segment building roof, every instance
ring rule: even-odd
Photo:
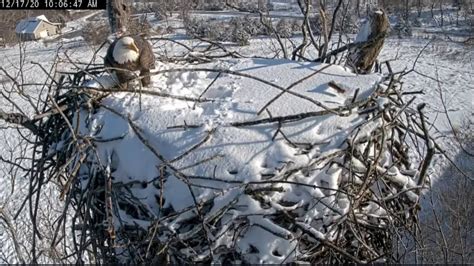
[[[38,20],[42,20],[48,22],[50,21],[44,16],[46,15],[42,15],[38,16],[35,18],[32,19]]]

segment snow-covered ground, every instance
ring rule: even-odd
[[[414,38],[402,39],[389,38],[386,42],[380,61],[392,59],[391,65],[394,71],[415,67],[415,71],[403,78],[406,91],[423,90],[424,94],[418,96],[417,102],[427,102],[429,110],[427,114],[432,125],[430,131],[453,159],[459,152],[459,146],[452,139],[452,129],[444,110],[443,99],[452,123],[456,127],[469,120],[472,125],[474,93],[474,52],[472,47],[439,40],[432,41]],[[172,145],[165,154],[170,160],[206,136],[206,131],[170,135],[161,128],[181,123],[203,123],[209,126],[243,120],[255,112],[255,108],[264,104],[265,100],[279,92],[249,80],[232,77],[226,77],[219,80],[203,97],[220,99],[215,103],[210,103],[189,111],[190,103],[165,100],[158,103],[166,115],[158,117],[149,116],[150,120],[140,121],[139,117],[134,118],[144,127],[150,129],[149,135],[160,134]],[[65,70],[76,69],[73,65],[67,62],[69,58],[76,61],[89,62],[93,55],[93,48],[77,38],[59,43],[53,43],[46,46],[41,43],[27,43],[24,51],[17,46],[1,49],[0,64],[7,72],[17,74],[22,83],[43,83],[48,77],[36,63],[47,70],[51,69],[57,50],[62,61],[57,68]],[[242,162],[224,161],[218,171],[224,176],[230,175],[244,177],[248,173],[278,167],[294,152],[291,147],[278,145],[268,150],[263,149],[269,144],[260,138],[269,134],[264,128],[248,130],[226,129],[226,133],[218,132],[213,140],[218,142],[231,153],[242,153],[255,154],[255,158],[234,157],[251,162],[246,169],[235,172],[234,166]],[[210,67],[215,67],[252,72],[284,86],[309,73],[317,65],[281,60],[244,59],[218,61]],[[333,66],[326,70],[332,75],[325,75],[319,80],[312,80],[300,85],[299,92],[308,94],[321,93],[320,101],[330,105],[347,101],[347,95],[339,95],[320,85],[336,78],[346,85],[349,91],[374,83],[378,76],[361,76],[358,80],[361,84],[348,82],[341,67]],[[7,217],[13,217],[21,204],[28,189],[27,177],[12,179],[16,174],[4,163],[0,162],[0,183],[0,211]],[[165,83],[170,93],[197,97],[215,76],[202,73],[171,75],[166,79],[155,79],[155,84]],[[19,219],[13,222],[13,230],[8,229],[4,223],[0,223],[0,250],[7,262],[20,261],[15,255],[14,237],[21,243],[29,243],[28,211],[23,211]],[[119,159],[134,162],[138,166],[133,169],[118,169],[125,177],[142,176],[157,174],[153,163],[142,159],[147,157],[132,156],[130,150],[136,146],[126,142],[119,149],[129,150],[121,154],[130,155]],[[5,129],[6,125],[2,122],[0,144],[3,159],[19,158],[19,151],[25,144],[19,141],[16,129]],[[275,43],[265,38],[252,40],[250,47],[231,47],[243,54],[267,57],[276,49]],[[332,141],[327,139],[338,123],[345,125],[342,121],[336,121],[323,129],[302,123],[290,131],[304,140],[306,134],[320,134],[320,141]],[[304,103],[294,106],[288,98],[282,98],[268,109],[275,116],[312,109],[312,104]],[[155,42],[155,52],[161,55],[165,50],[175,52],[182,48],[171,43]],[[447,162],[441,157],[437,157],[430,171],[434,177],[442,172]],[[125,94],[112,105],[125,110],[136,99]],[[102,134],[108,133],[121,135],[125,129],[118,122],[119,127],[102,129]],[[17,112],[10,103],[2,99],[0,111]],[[26,88],[26,94],[37,95],[42,86],[33,85]],[[18,95],[14,95],[21,106],[32,112],[27,100]],[[5,77],[0,71],[0,88],[4,91],[10,87]],[[67,24],[72,32],[85,23],[84,19]],[[261,98],[248,98],[247,90],[261,90]],[[219,151],[208,150],[199,155],[203,160]],[[233,136],[233,141],[242,144],[232,147],[226,144],[228,136]],[[45,209],[44,216],[46,220],[55,216]],[[49,193],[52,202],[57,195],[53,188]],[[50,202],[44,207],[55,206],[60,210],[60,204]],[[185,201],[172,200],[170,204],[185,204]],[[13,231],[26,233],[13,237]],[[191,161],[183,161],[181,166],[190,165]],[[19,65],[23,65],[23,73],[19,72]],[[145,152],[137,149],[136,154]],[[189,40],[195,44],[200,42]]]
[[[447,116],[457,130],[465,123],[473,123],[474,108],[474,51],[471,46],[466,46],[444,41],[432,41],[424,39],[389,39],[382,52],[381,60],[397,59],[392,62],[392,67],[399,70],[410,69],[415,65],[415,71],[403,77],[406,91],[417,91],[422,90],[425,94],[417,96],[417,102],[427,102],[429,110],[426,112],[432,125],[431,132],[451,157],[455,157],[459,150],[459,145],[452,142],[452,128]],[[442,162],[446,162],[442,159],[433,163],[433,172],[439,174],[444,167]],[[444,109],[443,100],[446,109]]]

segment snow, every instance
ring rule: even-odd
[[[201,189],[197,200],[213,199],[214,205],[209,217],[216,215],[227,205],[248,205],[246,209],[227,214],[215,245],[230,245],[232,236],[225,233],[231,221],[243,215],[268,214],[253,199],[245,196],[243,184],[282,174],[314,160],[318,156],[329,155],[338,151],[348,133],[362,121],[355,114],[345,118],[328,116],[291,123],[282,127],[284,133],[299,142],[322,143],[306,153],[302,153],[302,148],[289,145],[280,134],[272,141],[278,125],[272,124],[240,128],[232,127],[229,123],[268,118],[268,113],[256,114],[279,90],[259,82],[236,76],[225,74],[202,96],[216,101],[194,106],[193,102],[142,95],[141,105],[136,94],[116,93],[105,101],[106,105],[125,115],[131,114],[132,120],[166,160],[171,161],[210,135],[210,139],[188,156],[172,163],[184,173],[197,176],[214,171],[219,179],[212,183],[213,188]],[[421,75],[413,72],[405,78],[404,88],[408,91],[424,89],[424,93],[415,102],[428,101],[427,115],[434,125],[429,129],[453,157],[458,148],[445,137],[452,131],[440,105],[437,76],[441,82],[441,88],[449,108],[449,113],[455,125],[460,125],[465,118],[473,115],[473,51],[459,45],[433,42],[418,60],[416,68]],[[104,139],[125,136],[121,140],[99,144],[100,157],[109,165],[117,182],[152,181],[159,175],[160,160],[139,141],[135,132],[124,119],[102,108],[92,119],[88,126],[82,121],[80,133]],[[379,75],[357,76],[338,66],[331,66],[321,73],[299,84],[293,91],[312,98],[331,108],[347,103],[357,89],[361,89],[358,99],[366,98],[380,79]],[[239,60],[229,59],[210,64],[207,68],[228,69],[243,73],[248,73],[279,84],[284,87],[324,66],[317,64],[295,62],[284,60],[245,59]],[[295,240],[282,238],[273,243],[269,230],[285,234],[283,230],[267,220],[251,218],[252,225],[244,234],[243,241],[238,244],[239,250],[248,251],[255,247],[268,256],[258,261],[256,255],[249,254],[248,259],[255,263],[282,263],[295,246]],[[199,97],[217,74],[203,72],[175,72],[153,77],[154,89],[176,95]],[[391,64],[394,69],[411,68],[413,61],[428,40],[415,39],[388,39],[380,60],[392,59],[399,55]],[[284,192],[265,195],[265,201],[270,202],[275,209],[296,208],[303,200],[325,196],[326,191],[280,184]],[[12,180],[7,165],[0,163],[3,172],[0,205],[10,215],[14,214],[27,190],[27,179],[20,179],[16,185],[17,194],[11,195]],[[267,109],[273,117],[323,109],[319,106],[286,93]],[[167,206],[178,211],[194,204],[186,185],[177,176],[170,176],[165,183]],[[336,188],[339,169],[329,167],[308,176],[294,175],[294,181]],[[29,61],[41,62],[49,70],[56,49],[33,43],[28,45],[25,55]],[[152,186],[145,188],[133,186],[132,190],[143,197],[143,201],[156,218],[160,215]],[[0,64],[12,72],[21,56],[17,46],[3,49]],[[1,148],[5,151],[13,151],[21,147],[15,130],[2,130]],[[269,55],[271,49],[265,39],[252,40],[252,46],[244,48],[247,54]],[[26,62],[25,81],[45,81],[45,75],[38,67]],[[113,77],[104,76],[87,82],[83,86],[97,89],[113,87]],[[14,257],[10,233],[0,227],[0,249]],[[307,211],[301,226],[316,225],[316,217],[325,215],[319,205]],[[80,42],[70,55],[73,59],[87,61],[93,53]],[[404,173],[393,171],[389,177],[403,186],[414,186]],[[166,225],[171,230],[191,216],[190,212],[184,212],[182,216]],[[435,175],[443,172],[444,165],[439,158],[429,172]],[[363,127],[356,138],[367,136],[376,124],[370,124]],[[341,94],[326,85],[331,81],[338,83],[346,92]],[[370,33],[365,25],[355,41],[364,41]],[[203,125],[197,128],[171,129],[167,127],[186,124]],[[121,213],[129,223],[137,222],[144,228],[150,225]],[[344,213],[348,203],[340,198],[337,203],[339,212]],[[25,222],[17,223],[18,230],[28,232],[30,226]],[[78,29],[86,20],[69,23],[71,29]],[[321,240],[325,235],[313,227],[309,230]],[[214,157],[212,161],[191,167],[196,161]],[[296,202],[294,206],[281,206],[280,201]],[[365,170],[361,162],[354,160],[361,172]],[[202,180],[196,178],[191,181],[196,184],[205,184]],[[377,206],[368,206],[375,213],[380,211]],[[66,63],[61,68],[71,70],[72,66]],[[22,241],[28,241],[26,234],[21,236]],[[171,64],[160,69],[171,69]],[[240,183],[226,183],[221,181],[234,181]],[[58,198],[53,189],[52,198]],[[334,218],[326,217],[324,223]],[[39,88],[26,89],[31,92]],[[2,106],[10,106],[5,101]],[[328,198],[326,204],[334,199]]]
[[[371,33],[371,24],[369,19],[366,19],[362,24],[362,25],[355,39],[356,44],[357,43],[361,42],[365,42],[368,40]]]
[[[76,20],[71,21],[67,22],[65,26],[62,30],[63,34],[75,32],[80,32],[80,31],[85,24],[87,24],[88,21],[92,20],[99,15],[105,11],[95,11]]]
[[[42,20],[48,22],[50,21],[45,17],[47,16],[44,15],[39,15],[41,16],[38,16],[37,15],[36,20]]]
[[[110,89],[118,85],[118,79],[116,76],[112,75],[104,75],[104,76],[88,79],[84,81],[83,85],[85,88],[100,89]]]
[[[295,167],[303,165],[310,159],[306,155],[302,156],[280,136],[274,142],[270,139],[276,129],[274,125],[245,128],[235,128],[228,125],[234,122],[253,120],[267,117],[267,113],[256,116],[257,111],[281,91],[267,85],[239,77],[228,75],[216,81],[213,86],[203,97],[216,99],[215,102],[201,104],[194,108],[194,104],[172,99],[163,99],[142,95],[143,112],[139,111],[140,106],[136,96],[128,92],[107,98],[106,105],[125,115],[132,114],[134,120],[161,152],[167,160],[172,160],[201,141],[208,134],[209,128],[213,130],[211,140],[200,148],[194,151],[192,155],[176,162],[175,167],[180,168],[204,158],[209,158],[219,154],[225,155],[216,171],[216,175],[245,182],[254,181],[258,174],[265,171],[272,172],[286,163],[291,161]],[[115,150],[119,160],[130,164],[121,164],[115,174],[119,180],[151,180],[157,173],[155,158],[137,139],[132,129],[127,126],[127,122],[118,118],[115,114],[103,110],[93,117],[91,127],[82,126],[81,133],[89,136],[95,124],[101,125],[101,132],[93,137],[105,139],[126,135],[124,139],[112,144],[105,144],[98,149],[104,158]],[[292,91],[316,99],[328,108],[335,108],[344,104],[357,88],[362,88],[362,93],[372,89],[375,83],[381,79],[377,74],[357,77],[338,66],[330,66],[321,73],[295,87]],[[321,65],[280,60],[231,60],[224,63],[237,72],[250,74],[268,80],[278,76],[281,80],[280,85],[284,87],[320,69]],[[357,122],[357,116],[350,116],[346,118],[321,117],[315,121],[302,121],[283,127],[283,131],[297,142],[329,142],[328,147],[338,148],[344,138],[333,138],[334,135],[343,134]],[[184,72],[177,74],[168,74],[166,83],[156,85],[172,95],[199,96],[215,76],[215,73]],[[274,116],[285,116],[300,113],[324,110],[311,102],[286,93],[267,109]],[[336,80],[349,90],[342,96],[331,89],[326,83]],[[198,176],[209,172],[215,162],[194,168],[192,174]],[[183,130],[168,130],[168,127],[186,124],[191,125],[206,125],[197,129]],[[163,77],[157,77],[154,81],[158,84]],[[239,169],[239,173],[233,173],[233,169]]]
[[[278,181],[288,172],[313,164],[320,167],[307,173],[302,172],[286,177],[285,181],[310,185],[308,187],[285,184],[278,185],[280,192],[262,196],[277,209],[290,209],[318,199],[306,213],[301,224],[311,228],[311,234],[325,236],[318,221],[328,224],[348,211],[348,202],[328,194],[327,189],[338,190],[342,168],[334,164],[325,165],[329,160],[320,160],[326,156],[330,157],[345,147],[344,141],[366,120],[356,112],[347,116],[325,115],[284,124],[279,129],[277,124],[269,123],[245,127],[234,126],[236,122],[253,121],[270,117],[286,116],[341,107],[351,100],[356,90],[360,89],[360,95],[370,95],[383,77],[378,74],[359,76],[346,70],[342,66],[298,62],[286,60],[240,59],[226,59],[210,65],[200,65],[202,69],[228,69],[240,74],[247,74],[268,81],[278,78],[278,85],[284,88],[297,83],[291,90],[292,94],[286,93],[268,107],[268,111],[258,115],[259,109],[280,93],[279,89],[253,79],[231,74],[224,74],[208,88],[217,76],[213,71],[164,71],[174,69],[172,65],[163,66],[152,79],[154,88],[176,96],[201,96],[214,101],[199,104],[170,98],[153,97],[143,94],[140,99],[135,93],[116,93],[104,99],[103,104],[107,106],[92,114],[80,113],[79,135],[105,140],[116,139],[110,142],[95,143],[99,161],[107,163],[103,166],[110,170],[115,183],[152,182],[160,177],[160,168],[173,169],[163,183],[165,203],[161,208],[156,200],[158,190],[150,186],[132,186],[131,189],[151,215],[149,222],[162,216],[159,210],[172,208],[179,215],[165,227],[173,233],[189,219],[191,214],[188,210],[198,202],[213,201],[213,208],[207,215],[208,219],[221,212],[223,216],[232,215],[232,220],[223,219],[219,226],[222,230],[231,224],[244,223],[248,225],[237,242],[231,241],[226,233],[212,235],[216,242],[226,246],[232,245],[245,255],[246,261],[254,263],[281,263],[287,260],[292,261],[297,243],[292,234],[273,221],[261,217],[274,213],[248,194],[247,189],[262,189],[268,180]],[[138,220],[124,213],[115,225],[117,231],[125,224],[134,225]],[[273,138],[278,129],[295,143],[322,143],[307,150],[287,141],[283,135],[278,134]],[[330,82],[341,84],[345,92],[337,92],[329,86]],[[86,185],[91,177],[86,174],[80,178]],[[282,202],[298,202],[293,206],[283,206]],[[325,206],[330,206],[340,214],[335,214]],[[228,211],[228,205],[241,207]],[[295,95],[302,95],[312,100],[303,99]],[[146,220],[142,219],[141,225],[146,227]],[[189,182],[182,179],[183,175],[188,177]],[[193,234],[191,230],[181,237]],[[128,121],[127,117],[131,117],[133,126]],[[198,256],[206,256],[206,250]],[[175,128],[180,125],[188,125],[182,128]],[[372,128],[366,130],[369,135]]]
[[[411,69],[416,58],[424,47],[429,44],[420,56],[415,67],[416,71],[404,77],[404,91],[417,91],[422,90],[424,94],[416,97],[414,105],[423,102],[427,103],[425,110],[430,132],[434,139],[447,153],[450,158],[455,158],[460,151],[459,144],[451,138],[453,129],[448,120],[448,115],[455,129],[459,129],[464,123],[473,124],[474,108],[474,66],[474,50],[468,48],[458,44],[442,41],[434,41],[418,39],[388,39],[382,52],[380,60],[396,59],[391,62],[393,69]],[[435,185],[438,178],[443,174],[448,163],[442,156],[437,155],[429,170],[430,175]],[[444,110],[443,104],[440,98],[442,96],[448,110]]]

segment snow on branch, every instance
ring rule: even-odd
[[[66,74],[61,83],[55,83],[44,113],[30,120],[22,116],[2,115],[2,119],[23,125],[42,137],[34,146],[44,155],[34,159],[36,167],[32,169],[32,194],[40,192],[45,175],[61,184],[61,197],[65,202],[64,216],[56,225],[60,231],[66,220],[66,213],[74,209],[72,220],[75,247],[70,255],[80,258],[87,254],[99,261],[139,263],[148,262],[186,263],[207,262],[285,263],[296,262],[349,262],[364,263],[384,260],[390,253],[396,231],[416,226],[416,214],[419,196],[426,181],[427,168],[433,156],[433,141],[427,132],[421,106],[416,112],[411,106],[412,100],[400,90],[400,74],[358,76],[338,66],[310,63],[302,69],[299,63],[274,64],[265,62],[271,71],[247,70],[254,66],[249,59],[233,59],[229,68],[202,67],[161,69],[151,74],[154,82],[162,82],[162,89],[128,91],[92,86],[83,80],[87,77],[98,82],[104,78],[104,71],[96,67]],[[280,84],[269,80],[265,73],[284,75],[290,70],[301,77]],[[53,244],[58,245],[61,240],[54,236]],[[413,154],[420,154],[418,161],[412,159]],[[409,145],[407,141],[415,141],[417,145]],[[297,65],[301,70],[291,70]]]

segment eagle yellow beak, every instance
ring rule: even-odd
[[[138,53],[139,53],[139,49],[138,48],[135,44],[136,43],[132,43],[126,47],[128,47],[128,49],[133,50]]]

